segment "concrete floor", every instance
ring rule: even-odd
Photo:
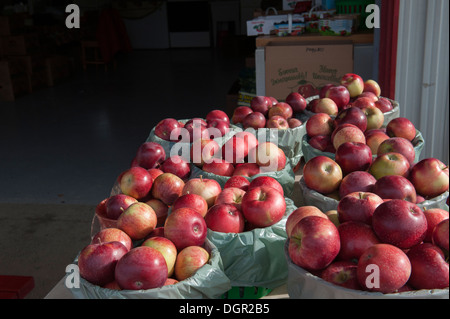
[[[102,68],[80,72],[52,88],[41,89],[29,95],[18,98],[14,103],[0,102],[0,274],[33,276],[36,286],[27,298],[43,298],[64,275],[66,266],[71,263],[77,254],[89,241],[91,223],[96,204],[108,196],[114,181],[120,172],[128,167],[139,145],[145,141],[152,127],[164,117],[187,118],[205,116],[208,111],[217,108],[224,109],[227,93],[243,67],[245,60],[243,56],[225,54],[214,49],[176,49],[170,50],[136,51],[121,59],[116,70],[105,73]]]

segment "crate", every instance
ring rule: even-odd
[[[336,6],[337,14],[360,14],[360,19],[359,30],[366,30],[367,28],[365,23],[366,19],[369,14],[365,12],[366,7],[371,4],[375,4],[375,0],[336,0]]]

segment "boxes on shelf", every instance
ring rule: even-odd
[[[271,32],[275,30],[275,24],[287,23],[291,22],[300,23],[304,22],[304,18],[300,15],[296,14],[283,14],[279,15],[277,14],[275,15],[271,15],[259,16],[251,20],[247,21],[247,36],[270,35]]]
[[[347,15],[338,15],[328,18],[319,20],[319,30],[320,34],[325,35],[330,35],[335,36],[333,35],[341,36],[350,35],[359,28],[359,14],[351,14]]]

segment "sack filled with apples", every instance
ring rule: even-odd
[[[293,92],[286,97],[285,101],[279,101],[272,97],[266,96],[257,96],[251,99],[250,106],[239,106],[234,110],[231,122],[237,126],[246,130],[256,130],[254,135],[259,136],[259,134],[266,135],[266,140],[270,141],[276,138],[278,145],[284,152],[287,157],[290,161],[293,168],[300,162],[302,155],[301,141],[306,132],[304,122],[299,119],[297,115],[301,114],[307,105],[306,99],[299,93]]]
[[[449,298],[448,232],[449,226],[449,210],[438,209],[422,210],[416,205],[403,199],[384,200],[372,193],[355,192],[348,195],[341,200],[337,211],[324,212],[314,206],[303,206],[292,212],[286,222],[286,232],[289,238],[284,247],[289,269],[288,292],[291,298]]]

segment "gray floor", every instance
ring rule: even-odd
[[[236,55],[226,55],[219,51],[211,49],[176,49],[172,50],[136,51],[121,59],[117,69],[106,73],[100,68],[98,72],[92,69],[85,73],[80,72],[52,88],[41,89],[30,95],[24,96],[13,103],[0,102],[0,275],[29,275],[34,277],[36,286],[27,298],[43,298],[65,274],[65,268],[88,241],[95,205],[107,196],[117,175],[128,167],[139,145],[144,142],[153,126],[164,117],[189,118],[206,115],[209,110],[225,107],[226,94],[244,66],[244,57]]]

